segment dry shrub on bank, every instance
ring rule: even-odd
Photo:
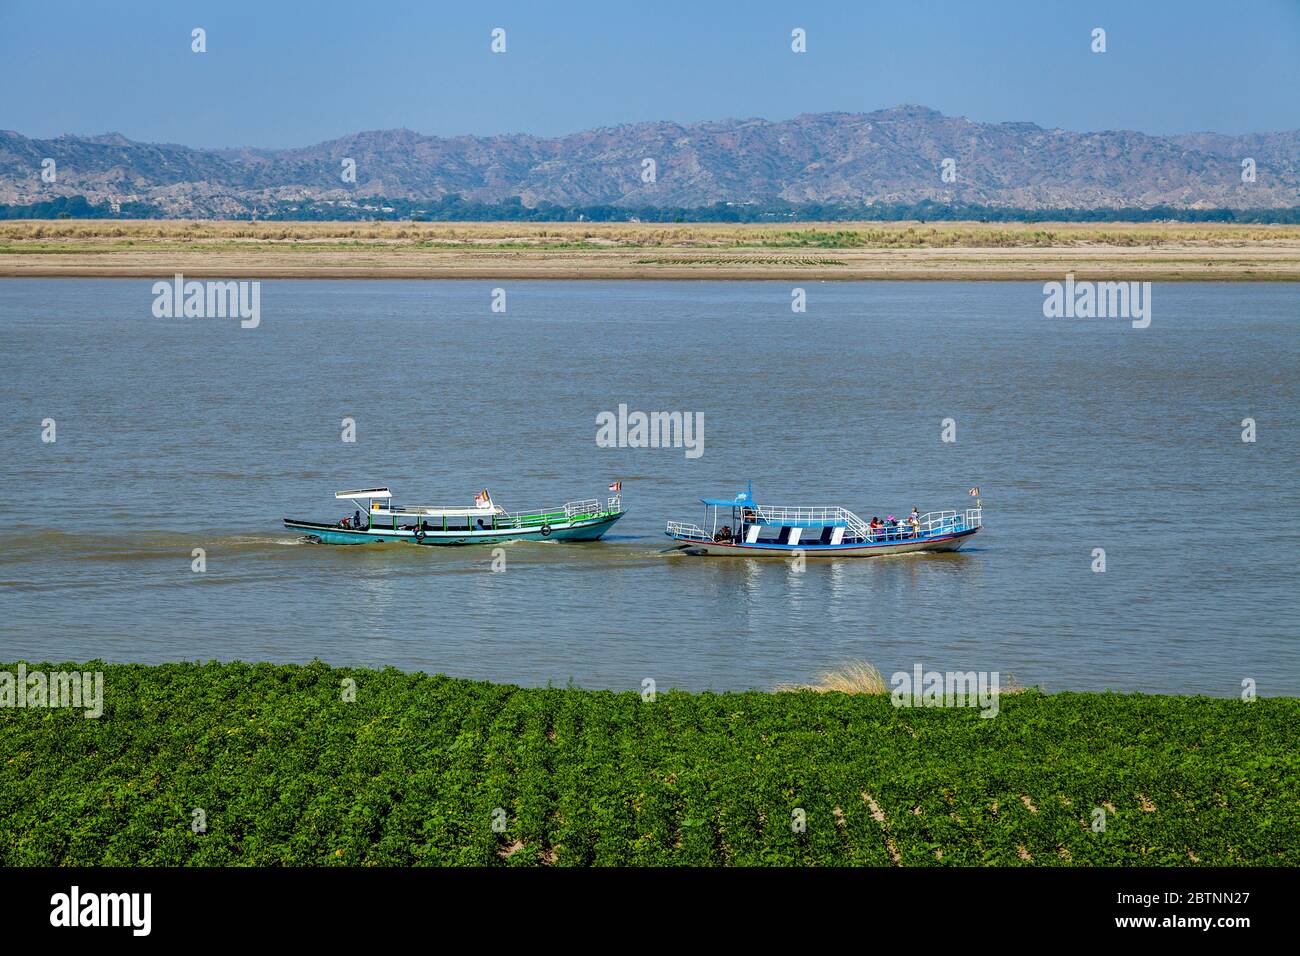
[[[863,661],[851,661],[844,665],[821,673],[813,684],[781,684],[776,686],[775,692],[813,691],[818,693],[835,692],[849,694],[883,695],[891,693],[891,685],[874,665]],[[1027,689],[1017,684],[1012,675],[999,676],[997,693],[1001,695],[1021,693]]]
[[[823,672],[814,684],[781,684],[776,687],[776,692],[813,691],[820,693],[835,692],[854,694],[885,694],[889,692],[889,686],[884,677],[875,666],[863,661],[853,661],[841,667]]]

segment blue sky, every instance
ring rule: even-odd
[[[134,139],[206,146],[302,146],[360,130],[402,127],[439,135],[527,132],[544,136],[660,118],[684,122],[733,117],[787,118],[804,112],[867,111],[911,102],[980,121],[1028,121],[1075,130],[1130,129],[1161,133],[1207,130],[1232,133],[1300,128],[1300,0],[1126,0],[1122,2],[909,0],[840,2],[508,2],[212,2],[28,3],[0,0],[0,57],[7,90],[0,104],[0,127],[39,137],[118,131]],[[1088,48],[1093,27],[1106,28],[1108,52],[1094,55]],[[807,29],[808,53],[791,53],[790,30]],[[490,30],[506,29],[507,54],[490,53]],[[208,53],[190,52],[190,30],[207,30]]]

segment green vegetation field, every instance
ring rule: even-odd
[[[0,865],[406,865],[814,864],[819,865],[1300,865],[1300,701],[1027,692],[1003,697],[999,716],[986,720],[970,709],[894,709],[888,697],[823,693],[662,693],[651,703],[634,693],[519,688],[401,672],[238,664],[76,665],[75,670],[104,670],[105,714],[86,720],[81,711],[0,709]],[[192,832],[195,808],[206,817],[206,833]],[[355,702],[344,701],[345,678],[356,680]],[[1091,829],[1097,807],[1105,811],[1105,832]],[[72,670],[74,665],[29,665],[29,669]]]

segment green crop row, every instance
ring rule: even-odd
[[[1139,695],[1028,692],[1005,696],[992,719],[970,709],[895,709],[888,697],[817,693],[661,693],[652,701],[630,692],[530,689],[400,672],[257,664],[90,665],[75,670],[104,672],[103,716],[62,708],[0,708],[0,865],[1129,865],[1300,865],[1300,699],[1233,700]],[[28,670],[73,670],[73,665],[28,665]]]

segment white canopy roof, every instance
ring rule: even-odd
[[[394,513],[400,515],[440,516],[455,517],[485,517],[505,513],[504,509],[498,506],[492,505],[484,508],[448,508],[433,506],[404,506],[394,509]]]
[[[492,503],[489,496],[488,502],[485,506],[461,507],[417,506],[388,506],[394,514],[403,515],[462,517],[487,517],[505,513],[504,509]],[[383,487],[336,492],[336,499],[391,499],[392,495],[389,489]]]
[[[344,491],[336,493],[336,499],[380,498],[389,500],[392,496],[388,488],[371,488],[352,491]]]

